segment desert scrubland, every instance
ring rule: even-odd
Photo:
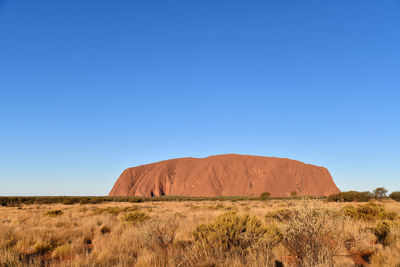
[[[112,202],[96,204],[45,204],[17,205],[13,207],[0,207],[0,266],[396,266],[400,266],[400,203],[389,199],[359,203],[328,202],[320,199],[282,199],[284,200],[196,201],[180,201],[131,203],[125,202]]]

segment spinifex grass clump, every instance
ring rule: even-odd
[[[64,244],[62,245],[57,247],[53,250],[52,255],[53,258],[58,260],[62,260],[70,258],[74,256],[74,252],[72,247],[68,244]]]
[[[389,221],[381,221],[383,222],[379,222],[374,229],[374,233],[377,238],[377,242],[384,245],[388,245],[388,238],[390,234],[391,230],[391,226]]]
[[[141,212],[139,212],[133,211],[135,212],[131,212],[124,214],[121,218],[123,222],[134,225],[139,224],[151,218],[146,214]]]
[[[63,211],[61,210],[50,210],[46,212],[45,211],[45,215],[53,217],[62,215],[63,213]]]
[[[248,215],[240,216],[233,212],[220,215],[213,223],[207,224],[203,224],[197,227],[193,234],[197,251],[205,256],[214,255],[214,258],[219,258],[235,257],[240,261],[245,261],[246,257],[250,252],[255,253],[261,251],[264,253],[263,257],[266,262],[271,259],[271,249],[281,242],[282,236],[278,228],[274,224],[267,227],[258,219]]]
[[[245,236],[251,236],[255,239],[260,239],[266,231],[259,220],[254,217],[251,217],[247,215],[243,217],[238,216],[235,212],[231,212],[222,215],[217,218],[214,223],[200,225],[193,233],[195,241],[203,244],[221,248],[222,250],[243,249],[246,247]]]
[[[53,247],[52,246],[49,242],[39,241],[37,241],[33,246],[33,251],[31,251],[35,254],[44,254],[52,250]]]
[[[382,222],[378,222],[374,229],[374,233],[377,239],[376,242],[383,244],[383,249],[379,249],[373,256],[371,260],[371,266],[400,266],[400,221],[395,222],[389,221],[384,221]]]
[[[374,203],[367,203],[369,204],[359,205],[357,207],[350,205],[346,206],[342,208],[342,213],[346,216],[350,217],[354,219],[359,219],[369,221],[378,219],[382,219],[393,220],[397,218],[397,213],[395,212],[390,212],[385,209],[383,205]]]

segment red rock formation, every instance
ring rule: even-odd
[[[293,160],[280,158],[229,154],[200,158],[178,158],[126,169],[117,180],[109,195],[114,196],[152,196],[169,195],[192,196],[259,196],[264,192],[268,192],[273,196],[290,196],[291,192],[296,191],[299,196],[326,196],[340,191],[336,186],[329,172],[326,168],[307,164]]]

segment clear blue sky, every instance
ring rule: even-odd
[[[370,190],[382,185],[391,191],[400,189],[400,4],[398,0],[309,0],[235,1],[231,0],[139,1],[30,1],[0,1],[0,195],[106,195],[119,175],[127,167],[178,157],[202,157],[215,154],[236,153],[290,158],[327,167],[341,190]]]

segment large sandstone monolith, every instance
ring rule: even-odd
[[[264,192],[269,192],[273,197],[289,196],[294,191],[301,196],[326,196],[340,191],[336,186],[329,172],[326,168],[312,165],[289,159],[246,155],[229,154],[227,155],[220,155],[203,158],[183,158],[173,159],[126,169],[120,176],[109,194],[111,196],[156,196],[165,195],[188,196],[259,196]]]

